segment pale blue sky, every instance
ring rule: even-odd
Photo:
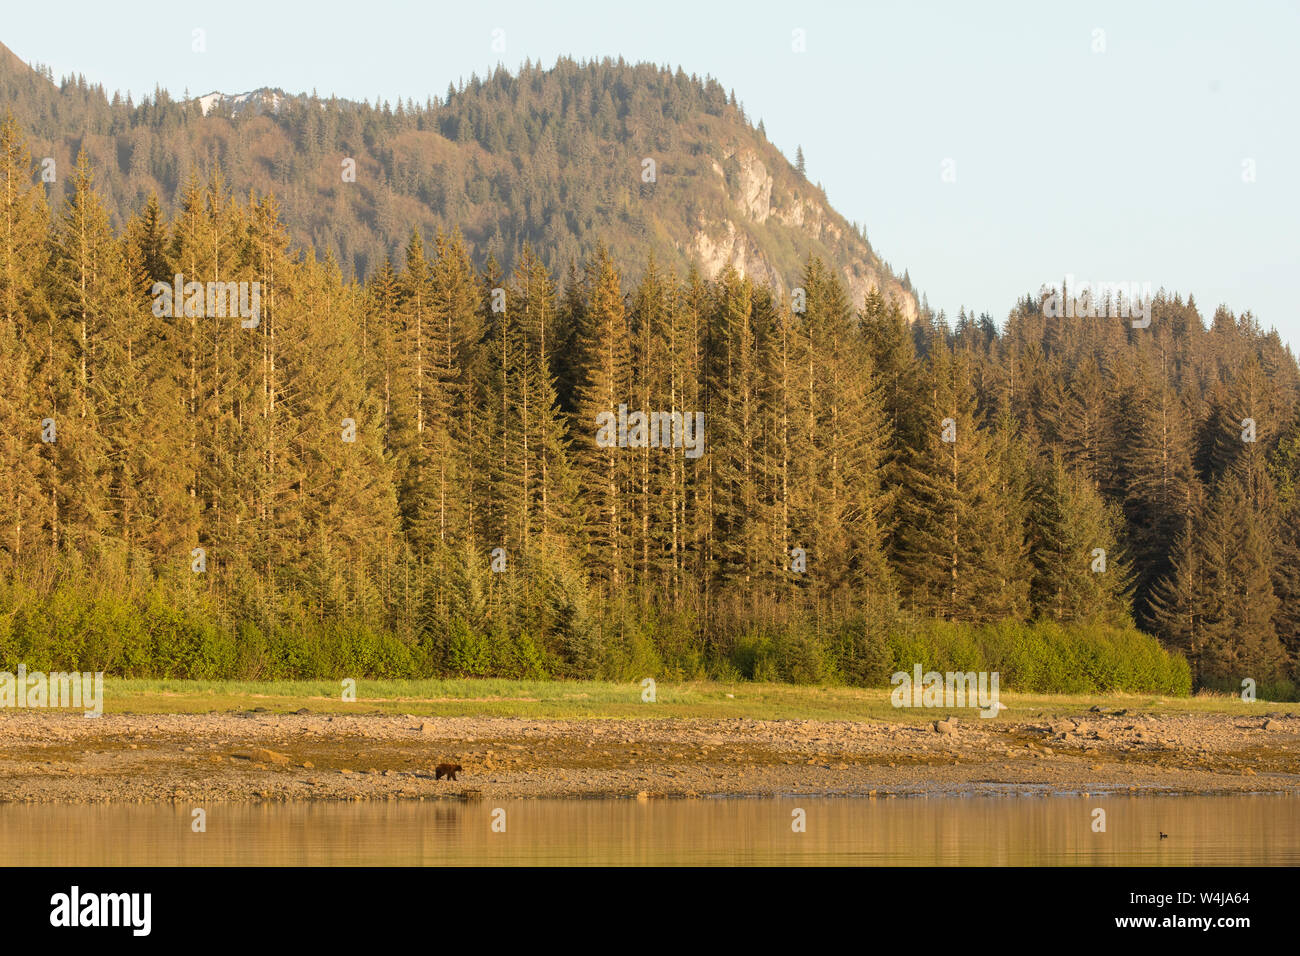
[[[822,181],[835,208],[865,225],[875,247],[900,273],[905,267],[933,306],[954,315],[961,304],[1002,320],[1016,298],[1068,273],[1092,281],[1137,281],[1194,294],[1207,320],[1218,303],[1253,313],[1300,347],[1300,313],[1295,294],[1300,258],[1300,0],[1226,2],[954,3],[703,2],[485,3],[312,2],[73,2],[51,7],[6,1],[0,39],[22,58],[139,95],[160,84],[176,95],[244,91],[264,86],[353,98],[423,98],[444,92],[449,82],[501,63],[620,55],[713,75],[734,92],[789,157],[802,143],[811,179]],[[190,50],[194,28],[206,29],[206,53]],[[794,29],[806,31],[806,53],[791,50]],[[504,29],[505,53],[492,51],[493,30]],[[956,182],[940,177],[945,159],[955,161]],[[1243,183],[1244,160],[1253,160],[1257,179]],[[1098,30],[1104,31],[1105,52],[1093,52]]]

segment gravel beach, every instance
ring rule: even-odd
[[[1033,720],[961,718],[926,723],[908,722],[723,719],[549,719],[243,712],[190,715],[106,715],[97,719],[49,712],[10,712],[0,715],[0,802],[55,803],[523,798],[536,797],[688,797],[796,794],[855,795],[1135,791],[1202,794],[1252,792],[1300,793],[1300,715],[1132,715],[1122,711],[1066,714]],[[447,761],[465,768],[456,781],[435,780],[434,766]]]

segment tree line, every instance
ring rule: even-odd
[[[1173,668],[1135,624],[1186,657],[1199,684],[1233,686],[1245,677],[1284,691],[1297,669],[1297,364],[1275,335],[1220,308],[1207,330],[1190,300],[1160,295],[1146,330],[1112,319],[1047,319],[1034,296],[1017,303],[1000,331],[988,317],[930,315],[916,324],[877,292],[854,311],[834,270],[814,256],[781,296],[728,268],[712,280],[644,260],[633,279],[605,248],[555,276],[529,246],[507,274],[490,254],[478,262],[459,233],[411,234],[403,259],[346,282],[336,262],[291,247],[272,196],[231,197],[220,176],[190,181],[170,222],[152,197],[115,233],[83,156],[61,209],[52,211],[15,122],[0,127],[0,653],[75,663],[106,660],[127,673],[245,676],[322,673],[608,676],[640,672],[877,683],[926,636],[962,667],[998,643],[1028,674],[1036,647],[1070,648],[1050,669],[1099,675],[1142,657]],[[704,450],[596,441],[602,414],[703,414]],[[258,282],[261,308],[253,326],[204,307],[156,309],[156,284]]]

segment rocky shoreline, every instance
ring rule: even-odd
[[[106,715],[95,720],[62,713],[11,712],[0,714],[0,803],[109,803],[518,798],[772,796],[783,794],[862,795],[1154,792],[1207,794],[1278,792],[1300,795],[1300,715],[1276,713],[1265,716],[1131,714],[1122,711],[1064,714],[1032,720],[960,718],[931,722],[716,719],[551,719],[245,712],[196,715]],[[450,760],[465,767],[456,781],[435,779],[434,766]]]

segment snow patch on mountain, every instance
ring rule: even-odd
[[[216,91],[197,98],[203,115],[207,116],[211,111],[219,107],[229,107],[233,114],[237,115],[247,109],[252,109],[259,114],[264,111],[277,112],[286,98],[282,91],[263,88],[258,90],[233,95],[229,95]]]

